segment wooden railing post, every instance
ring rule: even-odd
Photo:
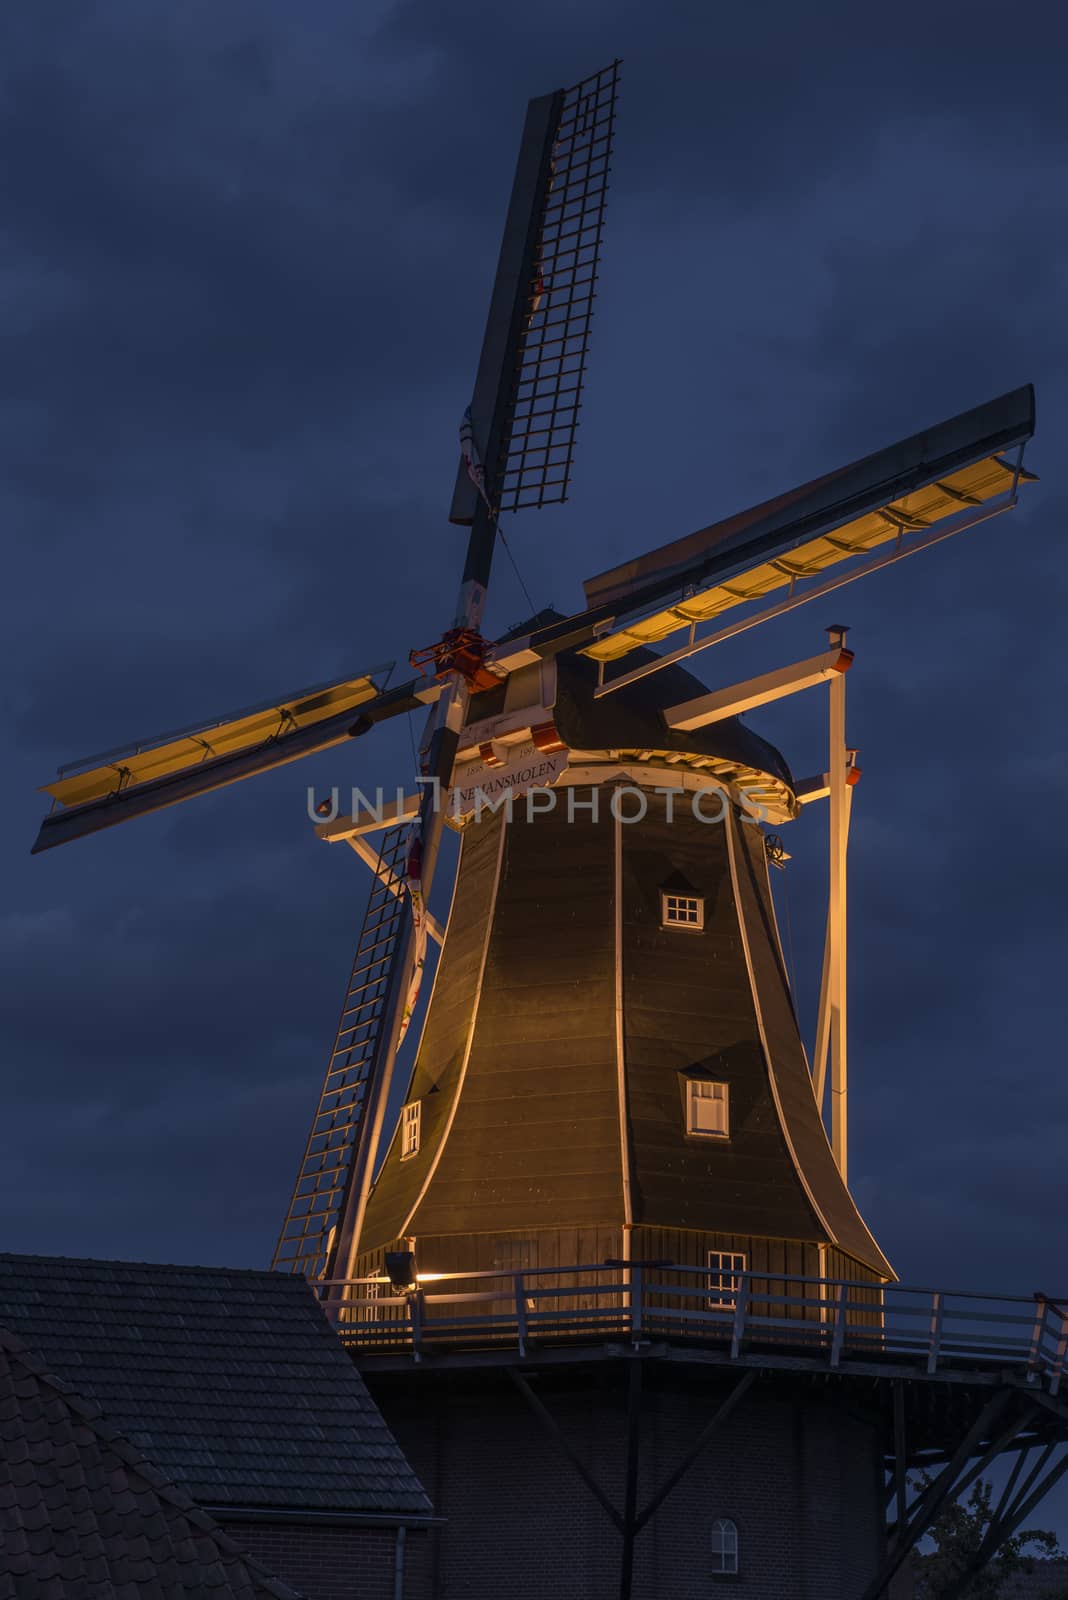
[[[835,1368],[839,1367],[845,1337],[846,1325],[846,1315],[849,1285],[845,1282],[840,1282],[837,1287],[835,1301],[835,1309],[830,1360],[831,1367]]]
[[[408,1307],[412,1333],[412,1345],[414,1360],[419,1361],[422,1357],[424,1320],[425,1316],[424,1293],[422,1289],[417,1289],[408,1297]]]
[[[927,1371],[929,1375],[934,1373],[937,1367],[942,1337],[944,1318],[944,1297],[941,1291],[934,1291],[932,1295],[932,1313],[930,1327],[930,1338],[927,1361]]]
[[[1058,1307],[1061,1317],[1061,1324],[1059,1340],[1051,1371],[1050,1393],[1056,1395],[1059,1391],[1061,1380],[1068,1366],[1068,1312]]]
[[[641,1265],[632,1265],[629,1270],[629,1294],[631,1341],[637,1343],[641,1336],[643,1324],[643,1269]]]
[[[1036,1310],[1028,1361],[1028,1373],[1029,1381],[1034,1381],[1041,1371],[1043,1346],[1045,1338],[1048,1309],[1048,1302],[1041,1292],[1035,1294]]]
[[[745,1325],[748,1307],[750,1279],[748,1272],[743,1272],[738,1281],[734,1310],[731,1350],[731,1360],[738,1359],[745,1330]]]
[[[514,1277],[514,1290],[517,1326],[518,1350],[521,1357],[525,1357],[528,1332],[527,1311],[524,1274],[518,1271]]]

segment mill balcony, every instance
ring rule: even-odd
[[[364,1364],[480,1364],[496,1355],[506,1361],[574,1352],[577,1347],[665,1344],[718,1363],[809,1369],[819,1367],[872,1375],[1004,1380],[1008,1376],[1056,1397],[1068,1371],[1068,1313],[1064,1302],[1042,1294],[1024,1297],[838,1279],[727,1273],[668,1263],[613,1263],[556,1269],[423,1275],[399,1288],[382,1277],[323,1281],[314,1286],[342,1341]]]

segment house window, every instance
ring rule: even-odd
[[[734,1309],[741,1284],[741,1277],[746,1269],[746,1254],[733,1252],[708,1251],[708,1304],[711,1309]]]
[[[704,928],[704,902],[701,897],[663,892],[661,897],[662,927],[685,928],[698,931]]]
[[[737,1574],[739,1570],[738,1559],[738,1531],[735,1523],[729,1519],[719,1518],[713,1521],[711,1531],[712,1540],[711,1561],[711,1571],[715,1574],[726,1575]]]
[[[401,1159],[407,1159],[418,1152],[420,1144],[421,1110],[421,1101],[415,1101],[406,1104],[403,1108],[402,1117],[402,1136]]]
[[[723,1138],[729,1138],[729,1090],[727,1084],[704,1079],[687,1079],[687,1134]]]
[[[358,1297],[369,1303],[362,1305],[358,1310],[358,1320],[366,1322],[378,1321],[380,1309],[378,1303],[382,1286],[381,1282],[377,1280],[371,1280],[360,1284],[357,1291]]]

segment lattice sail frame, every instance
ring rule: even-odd
[[[605,213],[620,65],[617,61],[564,92],[553,148],[551,184],[543,213],[508,416],[506,452],[496,487],[497,508],[503,512],[563,502],[569,485],[591,327]]]

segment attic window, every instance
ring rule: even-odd
[[[726,1083],[696,1078],[686,1080],[686,1132],[692,1135],[723,1138],[729,1138],[729,1089]]]
[[[417,1100],[406,1104],[403,1108],[402,1117],[402,1135],[401,1160],[407,1159],[418,1152],[420,1143],[421,1117],[421,1101]]]
[[[704,899],[696,896],[662,892],[661,899],[662,927],[684,928],[700,931],[704,926]]]

